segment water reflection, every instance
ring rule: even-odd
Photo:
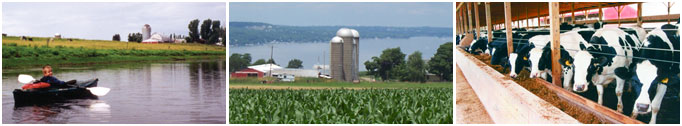
[[[55,71],[55,76],[61,79],[74,79],[81,80],[95,78],[99,78],[99,86],[112,88],[110,92],[96,100],[80,99],[47,105],[18,107],[14,107],[14,100],[11,93],[12,90],[22,85],[17,83],[16,75],[3,74],[3,100],[3,123],[165,123],[225,123],[226,108],[226,60],[212,60],[208,61],[163,63],[154,63],[121,67],[84,69],[72,71]],[[40,77],[39,72],[32,76]],[[25,73],[32,73],[36,71],[29,71]]]

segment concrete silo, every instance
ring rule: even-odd
[[[344,41],[341,37],[336,36],[331,39],[330,44],[330,51],[331,57],[330,55],[331,60],[330,65],[330,73],[331,77],[338,80],[344,78],[343,67],[342,60],[343,62],[343,52],[342,54],[343,49],[343,45]]]
[[[146,40],[150,38],[151,36],[151,28],[149,24],[145,24],[142,29],[142,40]]]
[[[353,77],[352,81],[355,82],[359,82],[358,74],[359,68],[359,33],[357,30],[353,29],[351,30],[353,37],[353,57],[354,62],[353,67],[355,68],[353,71]]]
[[[347,28],[341,28],[341,29],[337,31],[337,36],[342,38],[344,42],[342,51],[343,55],[342,57],[343,61],[342,61],[344,77],[342,80],[347,81],[352,81],[353,75],[353,74],[352,70],[356,70],[353,67],[354,62],[352,59],[354,55],[353,54],[354,50],[353,49],[353,39],[352,30]]]

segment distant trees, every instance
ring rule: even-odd
[[[252,65],[257,65],[266,64],[267,63],[266,60],[262,59],[259,59],[255,61]]]
[[[128,42],[141,42],[142,40],[142,34],[138,32],[139,33],[129,33],[128,36]]]
[[[267,60],[266,64],[273,64],[277,65],[277,63],[272,59],[268,59],[270,60]]]
[[[433,57],[429,60],[428,65],[428,69],[430,73],[433,73],[439,75],[442,79],[450,81],[452,81],[452,77],[453,73],[452,69],[453,67],[453,58],[452,54],[453,50],[453,43],[451,42],[450,42],[440,45]]]
[[[225,32],[226,32],[224,27],[221,27],[221,24],[219,20],[215,20],[207,19],[202,21],[200,27],[199,25],[199,21],[200,20],[196,19],[191,21],[188,27],[190,29],[190,33],[189,37],[186,37],[185,40],[189,42],[197,42],[205,44],[218,44],[216,43],[221,42],[220,39],[221,37],[223,40],[222,42],[224,46],[226,43],[225,39],[226,37]]]
[[[118,34],[116,34],[112,37],[112,41],[120,41],[120,35]]]
[[[418,51],[414,52],[407,57],[407,61],[405,61],[405,55],[401,52],[399,47],[384,49],[379,57],[375,56],[364,63],[367,70],[367,75],[372,75],[379,78],[384,81],[391,80],[395,80],[417,82],[426,82],[427,70],[432,73],[437,74],[446,80],[452,80],[452,42],[441,45],[434,57],[429,60],[427,64],[422,58],[422,53]]]
[[[211,19],[207,19],[203,21],[200,27],[201,28],[200,31],[200,36],[203,41],[202,42],[202,43],[209,39],[211,34],[211,28],[210,30],[212,22],[212,20]]]
[[[200,39],[199,37],[199,35],[200,37],[198,28],[199,24],[199,20],[197,19],[195,19],[189,22],[191,23],[188,24],[189,34],[188,32],[189,36],[186,39],[186,40],[188,43],[192,43]]]
[[[222,39],[222,44],[223,46],[227,46],[226,43],[226,27],[221,27],[222,32],[221,30],[220,35]]]
[[[427,81],[426,80],[426,67],[425,63],[422,59],[422,53],[418,51],[415,51],[415,52],[409,55],[408,58],[404,72],[405,72],[403,77],[401,77],[401,80],[404,81],[423,82]]]
[[[289,61],[287,67],[285,68],[296,68],[298,69],[303,68],[302,61],[298,59],[293,59]]]
[[[249,53],[242,54],[236,53],[234,54],[232,54],[229,58],[229,70],[230,72],[234,72],[239,70],[244,69],[248,67],[250,62],[251,62],[251,57]]]
[[[401,71],[399,71],[392,69],[402,64],[404,64],[405,60],[404,61],[405,54],[401,52],[400,47],[395,47],[397,48],[390,48],[383,50],[381,55],[378,57],[374,56],[371,60],[364,63],[369,74],[377,76],[381,78],[382,80],[397,79],[397,76],[392,76],[390,75],[395,75],[399,73]]]

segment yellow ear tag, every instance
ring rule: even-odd
[[[527,57],[523,57],[524,60],[528,60],[528,58]]]
[[[569,66],[572,64],[567,60],[566,59],[565,63],[568,67]]]
[[[663,84],[668,83],[668,78],[663,78],[665,79],[661,80],[661,83],[665,83]]]

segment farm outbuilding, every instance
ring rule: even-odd
[[[457,70],[458,84],[461,77],[466,78],[461,82],[467,84],[480,102],[493,123],[598,123],[637,124],[645,122],[679,123],[679,91],[675,101],[664,98],[672,90],[680,85],[667,87],[668,78],[679,80],[679,34],[678,30],[679,14],[670,14],[671,2],[661,2],[668,8],[666,14],[642,16],[642,2],[456,2],[455,20],[457,48],[455,52]],[[632,83],[641,80],[629,78],[639,70],[635,67],[648,61],[663,63],[674,67],[656,67],[662,69],[676,71],[676,74],[656,76],[656,79],[665,78],[658,83],[656,88],[652,87],[654,92],[661,91],[662,102],[675,102],[678,106],[673,108],[661,104],[660,112],[655,104],[660,103],[661,99],[655,99],[647,104],[640,104],[639,90]],[[666,51],[675,58],[661,59],[647,57],[643,52],[647,50]],[[573,62],[591,60],[594,65],[585,72],[581,71],[583,67],[577,68]],[[652,47],[654,42],[649,39],[667,35],[662,42],[671,43],[662,47]],[[584,76],[586,72],[590,86],[576,86],[579,80],[572,76]],[[619,48],[611,54],[597,54],[605,48]],[[663,25],[650,28],[641,28],[646,23],[659,23]],[[616,71],[618,75],[602,75],[600,69],[606,69],[604,73]],[[595,59],[583,59],[583,54],[594,54]],[[609,69],[613,64],[624,65],[615,70]],[[596,68],[599,73],[591,74],[592,68]],[[671,111],[677,111],[677,114],[667,114]],[[598,80],[607,77],[616,79]],[[592,84],[595,79],[600,84]],[[604,39],[601,43],[592,43]],[[624,90],[623,85],[629,85]],[[667,8],[660,8],[663,12]],[[539,71],[537,66],[542,66]],[[671,27],[675,29],[665,29]]]

